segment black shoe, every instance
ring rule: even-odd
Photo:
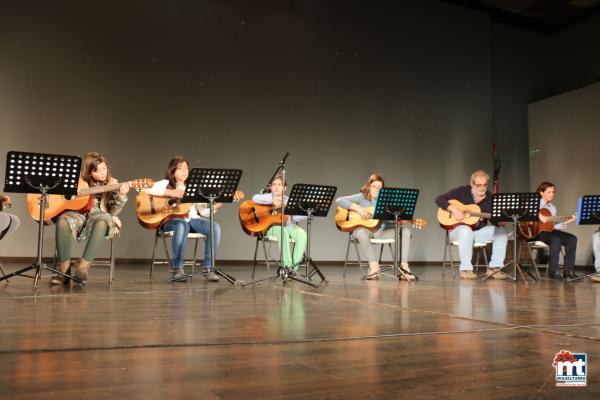
[[[548,276],[550,279],[561,280],[562,280],[562,277],[558,271],[550,271]]]
[[[568,271],[564,272],[564,278],[567,279],[577,279],[578,277],[575,272],[576,271]]]

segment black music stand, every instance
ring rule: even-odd
[[[69,196],[77,195],[77,190],[82,159],[76,156],[11,151],[7,153],[5,182],[4,191],[14,193],[40,193],[40,209],[38,233],[37,258],[34,264],[3,276],[0,281],[19,275],[34,279],[32,290],[36,290],[38,282],[44,269],[48,270],[71,279],[82,284],[80,279],[47,266],[42,260],[43,250],[45,210],[47,206],[47,196],[51,194]],[[35,269],[35,274],[31,276],[23,273]]]
[[[236,169],[193,168],[190,173],[183,198],[181,200],[182,203],[209,203],[210,217],[210,233],[211,265],[209,271],[201,271],[185,275],[186,279],[196,274],[205,274],[212,272],[223,277],[231,284],[236,285],[237,279],[221,270],[215,267],[214,221],[214,204],[218,202],[223,203],[231,203],[234,199],[235,194],[242,174],[242,170]]]
[[[306,254],[304,259],[305,267],[305,272],[304,276],[310,279],[317,273],[321,279],[321,283],[327,280],[311,258],[311,228],[312,220],[315,216],[320,217],[326,217],[333,202],[338,187],[333,186],[307,184],[295,184],[292,188],[289,199],[286,205],[285,213],[291,216],[298,215],[307,216],[307,243]],[[309,270],[310,266],[313,269]]]
[[[408,281],[410,280],[408,276],[412,275],[417,281],[418,277],[412,273],[400,267],[399,260],[401,249],[401,241],[399,233],[400,229],[399,222],[402,220],[412,220],[416,206],[419,193],[419,189],[395,188],[385,187],[379,190],[372,218],[382,220],[390,220],[394,221],[395,227],[394,245],[395,245],[393,261],[392,265],[362,277],[362,281],[370,278],[370,277],[384,273],[390,269],[394,271],[394,275],[399,279],[403,277]]]
[[[577,225],[596,225],[600,224],[600,195],[586,195],[578,199]],[[592,273],[580,276],[574,279],[568,279],[568,281],[575,281],[600,274],[600,271],[596,271]]]
[[[526,283],[526,279],[517,257],[518,242],[517,231],[519,221],[539,221],[539,216],[540,198],[539,194],[531,192],[525,192],[521,193],[501,193],[493,194],[492,199],[491,223],[508,222],[513,222],[513,238],[514,242],[513,249],[513,259],[508,263],[483,279],[486,280],[492,277],[497,273],[501,273],[516,282],[519,275]],[[513,268],[513,276],[501,270],[512,264]],[[538,277],[537,279],[529,270],[525,271],[536,281],[539,277],[539,272],[535,266]]]
[[[307,247],[304,259],[296,265],[305,264],[305,275],[298,274],[292,267],[280,265],[275,274],[245,283],[241,286],[244,286],[279,277],[281,277],[284,283],[289,279],[294,280],[313,287],[318,288],[323,282],[327,282],[325,277],[310,256],[311,228],[312,220],[314,216],[326,217],[330,208],[336,193],[338,187],[333,186],[306,184],[295,184],[292,188],[291,192],[285,207],[284,213],[291,216],[298,215],[307,215]],[[311,282],[313,275],[319,275],[321,281],[317,284]],[[283,254],[283,245],[281,248],[281,254]],[[301,276],[308,279],[304,280]],[[281,240],[283,243],[283,234]]]

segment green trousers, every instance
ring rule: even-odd
[[[285,227],[283,232],[284,236],[283,255],[282,259],[284,266],[289,267],[302,261],[307,243],[307,233],[302,228],[297,225],[289,225]],[[281,240],[281,226],[273,226],[267,231],[266,235],[276,237],[278,241]],[[293,254],[292,255],[290,239],[292,239],[295,243]],[[298,265],[295,265],[294,269],[298,270]]]
[[[56,224],[56,248],[59,262],[65,262],[71,258],[71,248],[73,237],[69,223],[66,219],[59,218]],[[95,221],[86,245],[82,258],[91,263],[95,258],[100,245],[105,239],[107,233],[108,225],[104,220],[99,219]]]

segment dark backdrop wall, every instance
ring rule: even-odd
[[[429,228],[414,234],[413,260],[441,260],[443,234],[434,221],[434,196],[448,188],[466,183],[470,170],[492,167],[493,122],[499,118],[493,90],[497,68],[493,54],[493,25],[487,15],[433,0],[410,3],[389,1],[190,1],[186,2],[142,1],[85,3],[64,0],[50,3],[25,1],[4,6],[0,17],[0,125],[2,166],[8,149],[82,155],[92,149],[107,155],[115,176],[121,179],[148,176],[159,180],[171,155],[186,155],[194,166],[243,168],[242,188],[249,196],[263,187],[285,152],[292,152],[288,160],[289,181],[338,185],[340,195],[354,193],[372,171],[384,173],[388,185],[421,188],[417,215],[431,221]],[[217,216],[224,230],[220,259],[251,259],[254,242],[239,229],[236,206],[229,206]],[[151,255],[152,233],[137,225],[132,196],[122,215],[126,227],[118,244],[117,257],[147,258]],[[343,260],[346,236],[334,228],[332,211],[329,218],[316,220],[313,231],[313,256],[318,260]],[[2,243],[2,256],[29,256],[35,254],[35,226],[24,210],[24,195],[14,195],[14,212],[23,218],[23,228]],[[527,169],[527,160],[522,149],[509,163]],[[504,141],[521,140],[524,131],[503,132]],[[525,106],[504,111],[510,118],[527,114]],[[526,175],[510,177],[514,185],[527,185]],[[53,232],[48,230],[48,254],[52,253]]]

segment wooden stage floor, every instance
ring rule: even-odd
[[[0,283],[2,322],[0,333],[0,399],[100,399],[455,399],[600,399],[600,285],[587,281],[570,283],[546,280],[527,284],[508,281],[462,281],[441,276],[440,266],[413,267],[422,280],[409,283],[387,278],[377,281],[361,282],[356,268],[344,280],[341,265],[321,268],[330,282],[317,290],[295,282],[268,281],[249,287],[233,287],[226,282],[210,283],[198,278],[186,283],[168,283],[166,270],[158,270],[152,283],[148,278],[148,268],[140,265],[118,265],[114,285],[108,287],[106,267],[93,268],[89,284],[85,288],[49,287],[45,280],[33,294],[30,279],[15,276],[7,285]],[[579,388],[555,387],[554,355],[562,349],[588,355],[588,387]],[[224,270],[242,280],[249,280],[249,266],[223,266]]]

